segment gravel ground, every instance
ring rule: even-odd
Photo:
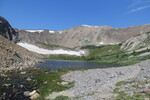
[[[135,65],[136,66],[141,66],[141,70],[137,77],[136,78],[142,81],[146,80],[150,78],[150,60],[147,60],[143,61]]]
[[[136,66],[141,66],[141,70],[136,77],[133,78],[128,80],[123,81],[123,84],[117,85],[116,88],[117,92],[116,90],[115,94],[119,95],[115,98],[118,98],[118,100],[122,98],[124,98],[124,100],[150,100],[147,98],[150,98],[150,96],[148,92],[143,92],[146,91],[150,91],[150,60],[147,60],[143,61],[135,65]],[[124,94],[121,94],[122,93]]]
[[[73,94],[72,98],[77,98],[75,99],[77,100],[100,100],[104,98],[109,98],[114,96],[113,94],[113,90],[115,87],[115,85],[117,82],[132,78],[136,77],[137,75],[141,70],[140,64],[137,64],[137,65],[125,67],[112,68],[102,69],[91,69],[83,71],[72,71],[67,74],[62,76],[62,79],[66,81],[74,81],[74,87],[67,90],[65,91],[68,92],[69,92]],[[78,98],[75,97],[80,97]]]
[[[139,90],[135,89],[137,88],[132,86],[138,84],[141,86],[139,83],[141,82],[145,82],[149,81],[150,82],[150,60],[146,60],[131,66],[127,66],[115,68],[97,69],[91,69],[83,71],[72,71],[66,74],[61,77],[64,81],[68,81],[70,82],[74,81],[74,87],[71,88],[67,90],[61,92],[55,93],[53,94],[61,95],[65,94],[64,97],[68,92],[69,94],[69,98],[70,96],[71,100],[114,100],[117,95],[118,98],[118,95],[114,94],[113,91],[116,87],[117,88],[119,87],[114,85],[120,81],[125,81],[126,83],[125,85],[119,86],[120,90],[129,90],[127,94],[129,95],[133,95],[135,93],[139,91]],[[148,88],[146,87],[150,87],[150,83],[148,83],[146,84],[145,84],[141,87],[145,87],[146,88],[141,88],[142,90]],[[52,95],[48,96],[48,99],[53,98],[50,96]]]

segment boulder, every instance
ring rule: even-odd
[[[69,82],[61,82],[60,84],[63,86],[65,86],[69,84]]]
[[[150,94],[150,89],[146,89],[142,91],[142,93],[149,94]]]
[[[38,93],[34,93],[30,98],[31,100],[36,99],[40,96]]]
[[[31,96],[34,95],[36,92],[36,90],[34,90],[28,94]]]
[[[30,92],[28,91],[26,91],[22,94],[25,94],[23,95],[27,97],[30,96]]]

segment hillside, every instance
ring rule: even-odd
[[[5,69],[23,69],[28,68],[32,66],[32,68],[34,64],[38,62],[38,60],[34,57],[32,53],[25,49],[15,44],[19,39],[18,38],[18,34],[3,17],[0,17],[0,69],[4,70]]]
[[[33,67],[33,66],[37,61],[33,55],[33,54],[28,51],[25,49],[17,45],[1,36],[0,37],[0,69],[23,69],[31,67]]]
[[[121,49],[124,50],[130,51],[139,49],[143,48],[147,49],[150,48],[150,32],[145,32],[147,33],[143,34],[132,37],[124,42],[122,44]]]
[[[91,26],[83,25],[79,26],[64,30],[57,31],[47,30],[26,30],[16,29],[19,33],[19,37],[22,43],[23,42],[24,42],[35,45],[40,47],[47,48],[41,44],[49,45],[49,47],[52,47],[48,49],[56,49],[64,47],[70,48],[81,47],[87,45],[100,45],[117,44],[123,42],[134,36],[138,35],[143,34],[146,32],[150,31],[150,24],[145,24],[147,25],[142,25],[129,27],[125,28],[114,28],[107,26]]]

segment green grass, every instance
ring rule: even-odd
[[[1,79],[4,84],[19,84],[21,80],[21,82],[25,83],[24,84],[30,85],[32,87],[36,87],[39,92],[40,96],[37,100],[45,100],[45,96],[46,96],[51,93],[53,92],[57,92],[65,90],[69,88],[73,87],[74,83],[75,82],[69,82],[69,84],[64,86],[59,83],[63,82],[65,81],[61,80],[61,75],[68,73],[70,71],[76,70],[74,69],[65,69],[59,70],[56,72],[52,72],[48,69],[26,69],[28,70],[23,70],[23,72],[27,72],[25,73],[27,74],[23,75],[20,74],[22,71],[15,71],[13,70],[6,73],[7,77],[0,77],[3,79]],[[0,86],[0,97],[1,97],[4,91],[1,90],[4,90],[6,87],[5,86]],[[63,97],[61,96],[56,99],[57,100],[61,100],[62,97],[62,100],[66,100],[64,99],[67,97]],[[28,76],[33,76],[29,78],[31,78],[31,81],[27,81],[26,78],[30,77]],[[69,100],[69,99],[65,99],[67,100]],[[9,77],[9,81],[8,79]],[[2,85],[2,83],[0,84]]]
[[[130,82],[128,83],[129,82],[126,83],[125,81],[121,81],[117,83],[116,82],[116,87],[113,91],[114,94],[117,94],[117,97],[115,97],[115,100],[145,100],[146,97],[150,98],[150,94],[146,94],[139,92],[141,91],[135,91],[138,90],[145,89],[140,86],[148,84],[150,83],[146,81],[137,81],[135,82],[134,79],[130,79]],[[125,86],[123,85],[127,86],[126,85],[128,86],[128,84],[133,84],[131,83],[135,83],[131,86],[131,88],[123,89],[125,88],[119,87],[121,86]],[[131,95],[130,92],[131,92],[135,93]]]
[[[116,82],[116,86],[121,86],[126,84],[126,82],[125,81],[121,81],[117,83]]]
[[[117,88],[115,90],[114,88],[114,93],[119,95],[116,97],[115,96],[115,100],[145,100],[146,97],[149,97],[150,99],[150,97],[147,93],[147,95],[143,95],[142,93],[135,93],[134,95],[130,96],[126,93],[124,92],[126,91],[122,91]]]
[[[82,47],[82,49],[87,49],[89,52],[90,53],[86,56],[78,56],[62,55],[51,55],[47,58],[46,59],[61,60],[77,60],[88,61],[93,62],[108,63],[112,63],[116,62],[117,59],[114,57],[117,57],[117,54],[123,52],[121,51],[120,50],[120,45],[109,45],[107,46],[97,46],[99,47],[94,46],[90,46]]]
[[[121,52],[120,47],[120,45],[108,45],[106,46],[102,46],[94,47],[96,46],[90,47],[86,47],[86,49],[88,49],[90,53],[89,54],[87,57],[87,60],[92,60],[93,58],[93,60],[97,59],[101,59],[101,58],[106,56],[115,55]]]
[[[150,59],[150,55],[138,57],[138,55],[139,55],[146,52],[150,52],[150,49],[148,49],[138,52],[133,51],[133,52],[128,54],[124,51],[121,51],[120,49],[120,45],[110,45],[106,46],[98,47],[93,47],[93,50],[92,47],[88,47],[90,48],[89,52],[90,51],[89,55],[86,57],[84,58],[88,61],[103,63],[114,63],[120,65],[130,65],[135,64],[141,61],[148,59]]]
[[[134,52],[128,53],[127,52],[120,49],[120,44],[116,44],[118,45],[114,45],[98,46],[89,45],[87,46],[81,47],[81,49],[85,49],[89,51],[89,54],[87,56],[83,56],[79,57],[79,56],[61,55],[51,55],[47,58],[45,59],[61,60],[76,60],[92,62],[105,63],[112,63],[120,65],[130,65],[135,64],[141,61],[148,59],[150,59],[150,55],[145,56],[141,57],[138,57],[138,55],[139,55],[146,52],[150,52],[150,49],[148,49],[138,52],[132,51]]]
[[[51,55],[47,58],[44,59],[58,60],[85,60],[85,57],[83,56],[75,56],[71,55],[73,56],[69,55],[60,54],[58,55]]]
[[[59,83],[63,82],[60,77],[62,75],[66,73],[68,73],[66,72],[70,70],[62,70],[64,71],[53,72],[45,73],[47,72],[42,72],[34,75],[33,79],[35,80],[30,83],[31,84],[35,86],[39,89],[40,93],[40,97],[36,100],[44,100],[45,96],[47,96],[47,94],[49,94],[53,92],[57,92],[65,90],[73,86],[73,82],[70,82],[68,85],[64,86],[61,85],[57,83],[59,82]],[[62,97],[60,97],[55,100],[60,100],[58,99]]]

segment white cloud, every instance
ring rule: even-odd
[[[146,6],[133,9],[128,12],[131,13],[141,10],[145,9],[150,7],[150,5],[148,6]]]
[[[130,0],[133,2],[128,6],[129,10],[130,8],[129,13],[131,13],[142,10],[149,8],[150,8],[150,0]]]
[[[142,3],[143,0],[131,0],[132,2],[129,6],[129,7],[133,7],[138,5]]]

